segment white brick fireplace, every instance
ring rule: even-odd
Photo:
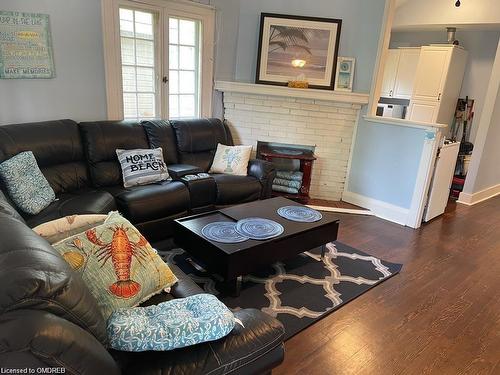
[[[216,90],[224,93],[223,97],[225,117],[231,128],[235,143],[253,145],[255,152],[257,141],[272,142],[316,146],[315,154],[318,160],[314,164],[310,194],[312,198],[335,200],[341,199],[347,172],[354,132],[361,107],[368,102],[368,94],[306,89],[293,89],[285,87],[229,82],[216,82]]]

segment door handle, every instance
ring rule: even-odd
[[[166,76],[165,76],[162,78],[162,82],[165,83],[169,82],[168,81],[168,77]]]
[[[440,101],[441,97],[441,93],[439,93],[438,98],[437,100]]]

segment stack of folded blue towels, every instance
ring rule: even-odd
[[[301,186],[302,185],[303,173],[298,171],[277,171],[276,177],[273,181],[272,190],[278,192],[282,192],[292,194],[298,194]]]

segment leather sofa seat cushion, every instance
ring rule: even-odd
[[[212,174],[211,176],[214,178],[217,186],[217,196],[216,205],[226,205],[243,203],[258,200],[260,196],[262,187],[261,183],[255,177],[249,176],[239,176],[223,174]]]
[[[204,343],[193,346],[186,350],[178,350],[163,352],[148,351],[136,353],[132,352],[112,351],[113,355],[122,366],[126,368],[126,374],[142,375],[163,374],[209,374],[214,375],[231,374],[246,375],[262,373],[262,368],[271,369],[282,362],[284,355],[282,342],[284,335],[284,329],[281,323],[272,317],[260,311],[253,309],[244,309],[233,313],[235,318],[242,322],[243,326],[237,323],[231,333],[223,339],[208,343]]]
[[[79,190],[89,185],[88,170],[86,165],[84,151],[79,132],[78,125],[72,120],[52,121],[7,125],[0,127],[0,162],[10,158],[24,151],[32,151],[41,170],[56,194]]]
[[[63,194],[58,196],[56,201],[52,203],[38,214],[33,216],[25,216],[26,223],[32,228],[40,224],[63,217],[76,214],[105,214],[116,209],[114,198],[110,193],[100,190],[87,189],[76,192]]]
[[[171,120],[170,123],[175,132],[176,137],[179,163],[192,165],[200,167],[204,171],[208,171],[213,159],[218,142],[225,145],[233,145],[231,133],[225,124],[219,119],[212,118],[210,119],[177,120]]]
[[[107,189],[115,198],[118,210],[133,223],[139,223],[158,219],[185,212],[189,209],[189,193],[186,187],[181,182],[171,181],[164,181],[162,182],[148,185],[126,188],[119,186],[108,188]]]
[[[90,176],[95,187],[104,187],[122,185],[122,179],[121,168],[116,153],[116,149],[130,150],[135,149],[149,149],[150,147],[144,128],[136,121],[102,121],[98,122],[87,122],[79,124],[80,129],[83,141],[83,146],[86,153],[90,170]]]

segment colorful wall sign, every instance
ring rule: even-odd
[[[41,78],[53,78],[55,75],[50,28],[49,23],[49,16],[44,14],[24,13],[18,12],[0,11],[0,79]]]

